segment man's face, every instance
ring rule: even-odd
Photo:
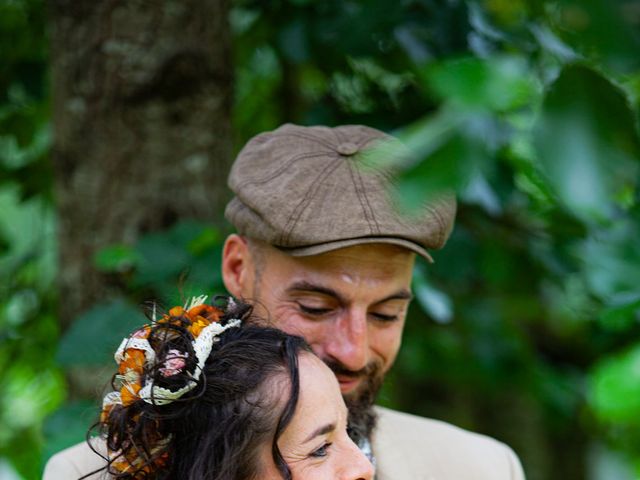
[[[232,294],[241,296],[255,304],[260,315],[267,315],[273,324],[287,332],[304,337],[318,356],[327,363],[337,376],[345,400],[357,400],[378,385],[395,360],[399,348],[407,309],[411,296],[410,287],[414,258],[414,254],[405,249],[387,244],[369,244],[349,247],[314,256],[292,257],[270,246],[260,246],[261,254],[260,266],[247,262],[247,272],[239,286],[240,292],[232,290],[227,278],[229,274],[223,260],[223,273],[226,283]]]

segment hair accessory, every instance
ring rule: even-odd
[[[205,317],[198,315],[195,321],[190,328],[199,333],[194,335],[195,339],[192,343],[193,348],[195,352],[197,363],[195,370],[187,373],[191,378],[185,386],[175,391],[155,385],[153,379],[149,379],[139,392],[139,397],[146,402],[151,404],[162,405],[170,403],[195,388],[205,363],[210,353],[217,336],[230,328],[237,327],[241,324],[240,319],[232,319],[224,326],[218,323],[211,323],[208,325],[200,325],[206,323]],[[177,359],[176,352],[180,355],[183,362],[188,356],[188,354],[171,349],[168,353],[174,352],[173,357],[166,356],[168,361]],[[188,314],[199,306],[195,306],[184,313]],[[167,371],[165,365],[159,370],[164,374],[163,369]],[[208,307],[208,305],[202,305]]]
[[[100,421],[103,425],[108,423],[114,408],[123,409],[139,401],[158,406],[172,403],[197,386],[205,364],[220,334],[231,328],[240,326],[241,320],[237,318],[227,319],[223,310],[206,303],[208,297],[204,295],[191,298],[184,306],[173,307],[158,319],[155,303],[152,312],[152,323],[139,328],[121,342],[114,356],[118,369],[116,376],[117,390],[104,395]],[[145,436],[152,448],[142,450],[129,440],[112,449],[108,444],[109,471],[118,475],[127,474],[136,479],[147,478],[148,474],[165,465],[168,460],[167,446],[172,437],[161,434],[158,424],[145,425]],[[138,408],[123,411],[130,421],[137,422],[141,414]],[[232,298],[227,297],[226,313],[234,311],[236,304]]]
[[[139,400],[156,405],[163,405],[171,403],[196,387],[204,365],[218,336],[224,331],[240,325],[240,319],[230,319],[223,325],[219,323],[223,312],[219,308],[205,303],[208,297],[204,295],[189,299],[184,307],[178,306],[171,308],[168,313],[158,319],[155,304],[153,308],[152,323],[137,330],[122,341],[114,356],[115,360],[119,367],[116,378],[120,383],[119,391],[110,392],[103,399],[102,417],[103,421],[115,405],[127,406]],[[183,326],[193,337],[191,344],[195,357],[195,367],[187,371],[189,352],[179,350],[175,348],[169,349],[161,360],[157,362],[157,353],[149,342],[149,338],[152,328],[163,324],[170,326]],[[187,379],[185,385],[175,390],[156,385],[153,376],[147,375],[157,368],[163,378],[170,378],[182,373]]]
[[[189,355],[185,352],[181,352],[176,349],[170,349],[162,367],[159,370],[164,377],[174,376],[182,372],[182,371],[186,365],[185,359],[187,359]]]

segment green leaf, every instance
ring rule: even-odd
[[[126,245],[113,245],[108,247],[104,248],[97,252],[94,258],[94,263],[99,270],[106,272],[122,272],[133,268],[139,260],[139,257],[134,248]]]
[[[640,295],[635,298],[620,302],[601,311],[598,319],[600,324],[605,328],[612,331],[616,331],[625,332],[634,326],[640,318]]]
[[[611,69],[626,72],[631,68],[638,68],[638,52],[640,48],[640,43],[637,34],[637,3],[633,2],[602,0],[559,0],[554,3],[557,31],[561,33],[565,39],[584,54]]]
[[[182,275],[186,275],[188,279],[199,260],[204,261],[204,256],[208,262],[213,251],[217,253],[217,248],[222,240],[218,231],[205,223],[193,221],[184,221],[176,224],[169,230],[146,235],[140,239],[135,248],[137,259],[137,268],[134,280],[134,285],[145,286],[154,286],[154,288],[161,284],[171,283],[176,289],[178,278]],[[206,267],[212,271],[217,260]]]
[[[565,68],[551,87],[544,100],[542,111],[534,130],[536,148],[540,162],[561,201],[585,221],[600,222],[610,217],[616,204],[616,198],[625,198],[625,190],[635,186],[638,169],[637,157],[640,151],[634,125],[635,119],[623,91],[597,72],[585,66],[575,65]]]
[[[384,94],[388,96],[392,103],[397,108],[399,105],[399,98],[403,90],[413,84],[413,75],[406,73],[398,74],[388,70],[379,65],[374,59],[368,58],[349,58],[348,62],[355,74],[362,77],[372,84],[377,86]]]
[[[529,69],[524,58],[513,56],[500,56],[487,59],[473,58],[465,58],[447,61],[427,68],[424,72],[424,77],[428,86],[444,101],[466,108],[473,109],[477,108],[504,111],[510,110],[527,105],[536,95],[538,90],[535,79]]]
[[[0,399],[4,410],[0,414],[0,423],[4,428],[0,435],[0,445],[6,440],[5,436],[11,432],[32,427],[42,420],[45,416],[59,405],[63,397],[62,386],[63,382],[61,373],[52,368],[44,370],[37,365],[17,363],[11,366],[0,379],[0,387],[2,392]]]
[[[166,234],[169,241],[186,249],[192,251],[192,246],[195,242],[202,241],[203,235],[207,237],[208,240],[215,239],[217,231],[209,225],[205,223],[192,220],[184,220],[177,223],[164,233]]]
[[[616,424],[627,424],[640,426],[640,343],[625,352],[608,358],[598,363],[592,371],[589,395],[589,401],[598,418],[604,422]]]
[[[423,269],[417,268],[414,271],[414,291],[419,304],[426,313],[437,322],[443,324],[450,323],[453,318],[453,307],[452,302],[449,296],[443,292],[439,290],[429,283]]]
[[[597,231],[577,247],[576,256],[581,260],[584,274],[592,292],[605,301],[615,305],[620,296],[632,296],[640,294],[640,244],[637,239],[640,234],[640,222],[628,220],[620,220],[604,231]]]
[[[41,478],[41,475],[43,466],[39,460],[41,444],[37,429],[29,429],[16,432],[14,439],[14,447],[8,449],[0,455],[0,475],[3,480],[25,480]]]
[[[99,412],[97,406],[91,402],[85,401],[67,403],[47,418],[43,426],[43,432],[45,439],[43,455],[44,461],[48,460],[52,455],[62,450],[85,440],[89,427],[97,421]]]
[[[310,56],[308,42],[308,37],[309,33],[304,22],[297,18],[281,28],[277,39],[279,48],[285,58],[292,63],[302,63],[308,60]]]
[[[221,236],[218,230],[210,227],[203,227],[199,232],[195,238],[189,242],[188,248],[191,253],[196,256],[204,254],[221,244],[222,240]]]
[[[484,145],[462,132],[455,133],[434,150],[424,157],[422,161],[403,172],[400,177],[399,188],[393,192],[400,209],[410,215],[419,212],[422,205],[429,200],[446,192],[455,191],[459,193],[465,190],[470,180],[487,164],[488,154]]]
[[[56,358],[61,365],[71,366],[86,365],[103,365],[109,363],[116,349],[123,338],[136,328],[149,321],[141,311],[123,300],[118,299],[110,302],[99,304],[78,317],[60,341]]]
[[[172,237],[172,232],[163,232],[147,235],[139,240],[135,248],[140,259],[136,273],[135,282],[138,285],[151,285],[166,280],[175,280],[182,273],[188,269],[191,257],[187,251],[187,245],[180,242],[176,242]]]

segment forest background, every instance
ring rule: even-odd
[[[401,171],[401,203],[411,209],[442,188],[456,188],[460,204],[455,230],[445,250],[434,253],[435,265],[417,264],[413,289],[415,294],[400,355],[380,398],[384,405],[446,421],[496,437],[517,450],[530,480],[557,479],[625,480],[640,477],[640,227],[638,112],[640,93],[640,1],[414,0],[142,1],[0,0],[0,405],[0,479],[38,479],[48,456],[84,439],[113,366],[110,354],[131,326],[142,321],[139,304],[153,298],[170,305],[195,292],[222,292],[218,268],[221,242],[230,227],[222,218],[227,170],[235,153],[252,135],[287,122],[330,125],[362,123],[399,135],[415,152],[417,161],[393,166]]]

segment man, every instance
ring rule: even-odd
[[[525,478],[517,458],[507,446],[489,438],[468,432],[444,423],[372,406],[385,373],[390,369],[398,352],[407,309],[411,298],[411,278],[416,253],[431,261],[428,249],[442,248],[452,228],[456,202],[447,194],[433,199],[418,214],[404,215],[395,206],[392,193],[393,178],[382,166],[408,154],[396,139],[365,126],[346,126],[334,128],[285,125],[276,130],[253,138],[238,155],[228,181],[235,195],[224,214],[239,232],[225,239],[221,271],[228,292],[256,304],[256,310],[284,331],[304,336],[318,356],[335,372],[349,409],[353,435],[375,464],[377,480],[431,479],[436,480],[519,480]],[[53,458],[45,473],[45,479],[66,478],[98,468],[100,464],[84,458],[88,448],[77,446]],[[70,472],[67,477],[56,476],[59,472]]]

